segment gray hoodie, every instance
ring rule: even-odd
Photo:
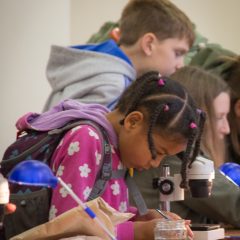
[[[86,49],[79,49],[67,47],[56,46],[52,46],[49,60],[47,66],[47,77],[52,89],[52,91],[44,107],[44,112],[62,100],[71,98],[78,100],[84,103],[97,103],[102,104],[112,109],[119,97],[126,87],[135,79],[136,75],[135,69],[126,61],[118,56],[114,56],[108,53],[93,51]],[[117,45],[113,47],[111,44],[111,48],[119,48]]]

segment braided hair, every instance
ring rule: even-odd
[[[186,151],[181,155],[182,163],[182,167],[181,171],[182,177],[181,187],[185,188],[187,187],[186,174],[187,166],[190,166],[198,154],[200,147],[200,141],[205,119],[205,113],[197,109],[193,100],[184,87],[177,82],[166,77],[161,77],[158,72],[152,71],[146,73],[138,78],[134,83],[130,85],[126,91],[122,95],[116,107],[122,114],[126,116],[130,113],[137,110],[142,112],[146,118],[148,129],[147,135],[148,139],[148,145],[153,159],[156,159],[157,154],[152,135],[153,131],[158,133],[162,136],[170,136],[176,140],[188,139]],[[124,117],[120,122],[120,124],[124,124]]]

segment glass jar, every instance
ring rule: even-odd
[[[157,222],[157,223],[154,230],[154,239],[157,240],[186,240],[187,238],[187,230],[185,226],[185,221],[183,220],[166,220],[162,219]]]

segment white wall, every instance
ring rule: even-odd
[[[240,53],[240,35],[239,26],[240,20],[239,16],[240,2],[239,0],[172,0],[178,7],[184,11],[197,26],[198,31],[208,38],[210,42],[219,43],[230,50]]]
[[[123,8],[128,1],[129,0],[72,0],[71,11],[71,40],[73,44],[78,44],[86,42],[93,33],[97,32],[104,22],[109,21],[116,21],[120,18],[121,12]]]
[[[50,91],[45,75],[45,69],[47,62],[51,44],[67,45],[84,43],[92,33],[96,32],[105,21],[119,19],[121,11],[128,0],[30,0],[0,0],[0,100],[1,105],[0,136],[0,159],[5,148],[14,140],[15,134],[15,130],[14,126],[16,119],[24,113],[31,111],[40,112],[47,97]],[[240,0],[171,0],[175,3],[197,24],[199,31],[211,41],[220,43],[225,47],[240,53],[240,47],[239,18]]]
[[[50,89],[45,76],[45,68],[47,61],[51,44],[69,44],[70,34],[70,2],[66,0],[0,0],[0,86],[0,99],[1,107],[0,130],[0,158],[2,157],[4,149],[15,139],[15,122],[18,117],[29,111],[41,111]]]

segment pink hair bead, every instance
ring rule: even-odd
[[[165,82],[161,77],[158,81],[158,85],[160,86],[164,86],[165,84]]]
[[[197,127],[196,123],[192,122],[190,124],[190,128],[193,129],[197,128]]]
[[[160,86],[164,86],[165,84],[165,82],[161,77],[158,81],[158,85]]]
[[[165,105],[163,109],[164,113],[165,112],[169,111],[169,106],[167,105]]]

